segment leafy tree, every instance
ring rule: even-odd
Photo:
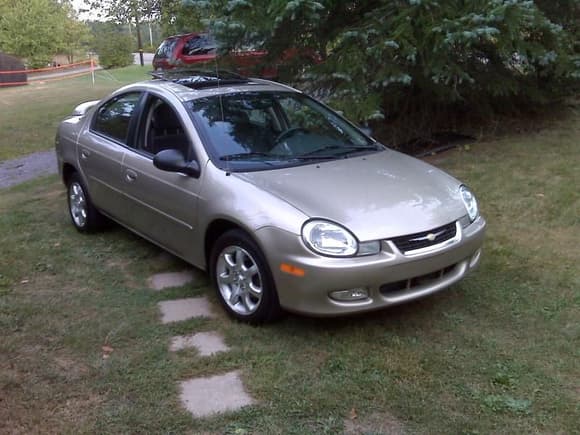
[[[67,29],[75,24],[69,3],[52,0],[0,0],[0,51],[6,52],[22,58],[26,58],[29,66],[34,67],[46,66],[57,52],[64,50],[71,43],[67,44]]]
[[[105,68],[121,67],[127,66],[133,63],[133,41],[131,37],[123,31],[122,27],[114,23],[103,23],[97,27],[98,31],[95,35],[95,48],[99,57],[99,64]]]
[[[205,8],[196,7],[196,5],[189,1],[177,0],[164,0],[160,6],[159,15],[164,35],[168,36],[196,31],[206,28],[202,21],[204,14],[208,12]]]
[[[564,93],[580,79],[580,60],[573,48],[574,36],[564,26],[550,20],[532,1],[524,0],[317,0],[215,0],[211,2],[194,0],[191,6],[215,16],[208,24],[229,47],[238,47],[241,40],[263,45],[275,60],[288,48],[318,49],[325,61],[317,65],[310,63],[300,78],[310,89],[325,89],[331,103],[355,119],[378,119],[439,112],[444,108],[480,112],[545,102]]]
[[[82,48],[85,53],[90,50],[89,49],[93,40],[93,36],[87,24],[76,20],[70,20],[68,23],[61,50],[67,54],[69,63],[74,63],[75,50]]]
[[[158,16],[161,8],[161,4],[160,0],[85,0],[92,8],[100,11],[100,15],[115,23],[129,23],[134,22],[136,27],[137,45],[138,50],[142,51],[143,47],[141,29],[141,25],[144,18],[150,20]],[[141,55],[141,62],[143,66],[143,59]]]

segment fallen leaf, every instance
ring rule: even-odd
[[[358,416],[356,409],[353,407],[350,411],[349,415],[349,419],[351,420],[355,420]]]

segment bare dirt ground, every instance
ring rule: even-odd
[[[49,151],[37,152],[24,157],[0,162],[0,189],[9,187],[38,177],[53,174],[57,172],[57,162],[54,149]]]

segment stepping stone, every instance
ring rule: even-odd
[[[216,332],[204,332],[186,336],[179,336],[173,337],[170,347],[170,351],[177,351],[189,348],[196,348],[201,356],[210,356],[220,352],[227,351],[231,349],[225,344],[222,335]]]
[[[195,417],[204,417],[219,413],[229,412],[238,410],[245,406],[251,405],[257,402],[250,397],[244,388],[238,371],[234,371],[226,374],[203,378],[197,378],[181,382],[180,385],[180,399],[184,407]]]
[[[148,286],[153,289],[158,291],[167,288],[176,287],[180,287],[193,281],[194,277],[194,273],[189,270],[178,272],[159,273],[152,276],[148,279]]]
[[[159,302],[158,305],[162,315],[161,322],[164,324],[186,320],[197,317],[203,317],[214,318],[215,316],[211,310],[209,301],[204,297],[200,297],[198,298],[188,298]]]

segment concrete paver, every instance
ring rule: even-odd
[[[225,343],[222,335],[214,331],[209,332],[203,332],[185,336],[179,336],[173,337],[170,347],[170,351],[177,351],[189,348],[196,348],[201,356],[211,356],[219,352],[229,351],[230,349]]]
[[[210,302],[204,297],[200,297],[198,298],[189,298],[181,299],[159,302],[158,305],[162,314],[161,322],[164,324],[186,320],[196,317],[207,317],[212,318],[216,315],[212,312]]]
[[[180,287],[193,281],[194,279],[194,273],[190,270],[184,270],[186,271],[176,272],[159,273],[151,276],[148,280],[148,286],[153,289],[158,291],[167,288]]]
[[[245,406],[251,405],[257,402],[245,391],[238,371],[234,371],[223,375],[219,375],[205,378],[197,378],[181,382],[180,400],[185,408],[195,417],[204,417],[219,413],[236,411]]]

